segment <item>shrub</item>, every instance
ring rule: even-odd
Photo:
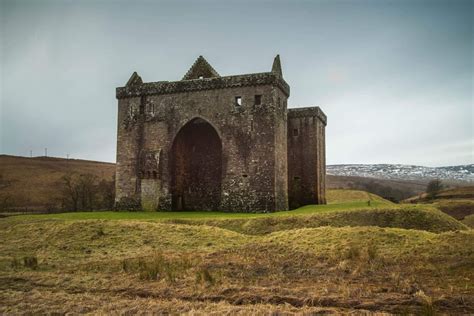
[[[114,178],[112,181],[104,180],[99,181],[98,177],[92,174],[84,174],[70,173],[62,177],[62,185],[61,189],[62,197],[62,208],[67,211],[88,211],[96,209],[109,209],[113,207],[115,194],[114,189]]]
[[[429,182],[427,186],[426,193],[427,193],[429,198],[434,198],[444,187],[444,186],[441,181],[442,180],[436,179],[434,179]]]
[[[196,283],[199,284],[203,284],[207,286],[214,285],[215,281],[214,277],[211,274],[207,268],[200,268],[196,273]]]
[[[161,253],[157,253],[150,258],[126,259],[121,261],[121,269],[126,273],[136,272],[141,280],[155,280],[164,279],[169,282],[174,283],[179,277],[183,276],[187,269],[189,269],[192,265],[188,260],[184,259],[173,260],[165,258]]]
[[[38,268],[38,261],[36,256],[25,256],[23,259],[23,265],[28,268],[35,270]]]

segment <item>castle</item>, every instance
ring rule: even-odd
[[[319,107],[311,107],[287,109],[287,100],[290,94],[290,88],[283,78],[279,55],[276,55],[270,72],[228,76],[220,76],[201,55],[181,80],[172,82],[164,81],[144,83],[138,73],[133,73],[126,86],[117,88],[118,116],[116,187],[116,207],[120,209],[173,210],[217,210],[233,212],[270,212],[289,209],[308,204],[325,204],[325,135],[326,117]]]

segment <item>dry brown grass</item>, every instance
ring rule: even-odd
[[[448,232],[438,234],[424,231],[371,227],[326,227],[291,229],[258,236],[246,235],[217,227],[136,221],[82,220],[78,221],[1,219],[0,224],[0,268],[0,314],[31,313],[162,313],[215,314],[324,313],[362,313],[367,312],[420,313],[430,311],[456,313],[474,313],[474,290],[472,284],[474,253],[474,234],[472,230]],[[36,257],[38,261],[36,271],[21,265],[13,266],[14,258]]]
[[[379,201],[388,203],[392,203],[374,194],[365,191],[348,189],[328,189],[326,192],[326,196],[328,204],[335,203],[340,203],[352,201]]]
[[[445,213],[457,219],[458,220],[462,220],[466,217],[474,214],[474,199],[441,199],[433,203],[436,207]]]
[[[0,155],[0,175],[2,175],[2,187],[0,187],[0,197],[10,196],[14,207],[20,210],[47,210],[48,208],[57,207],[59,203],[61,187],[61,178],[68,173],[73,172],[81,174],[92,174],[97,176],[102,179],[111,180],[115,170],[115,164],[94,161],[54,158],[50,157],[46,157],[29,158],[4,155]]]
[[[469,215],[465,217],[462,221],[465,225],[469,227],[474,228],[474,213],[473,215]]]
[[[390,207],[369,209],[339,210],[294,216],[282,216],[251,218],[227,219],[208,219],[202,218],[197,220],[187,219],[177,219],[165,221],[170,223],[194,225],[205,225],[218,227],[250,235],[263,235],[279,231],[292,230],[302,228],[312,228],[328,226],[337,227],[352,226],[350,227],[365,226],[387,227],[422,230],[438,233],[448,231],[465,230],[469,228],[456,220],[433,207],[424,205],[416,206],[406,206],[400,207],[390,205]]]

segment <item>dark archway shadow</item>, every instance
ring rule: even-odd
[[[170,161],[171,181],[172,210],[219,210],[221,199],[222,177],[222,142],[215,128],[208,122],[201,118],[196,118],[191,120],[182,127],[177,134],[172,144]]]

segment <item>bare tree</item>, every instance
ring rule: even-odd
[[[74,175],[68,174],[62,177],[63,184],[63,192],[62,190],[63,199],[62,201],[63,209],[67,210],[76,211],[78,210],[79,195],[79,191],[76,183]]]
[[[10,181],[6,180],[2,173],[0,176],[0,211],[6,211],[15,205],[14,204],[13,197],[11,193],[6,192],[5,188],[6,189],[11,185]]]
[[[441,180],[439,179],[434,179],[429,182],[427,186],[426,192],[428,196],[428,198],[435,198],[438,193],[443,189],[444,189],[444,186]]]
[[[113,209],[115,200],[115,176],[113,176],[112,180],[109,181],[104,179],[101,180],[98,185],[99,198],[100,200],[98,205],[100,209]]]
[[[64,210],[75,211],[105,209],[109,209],[113,207],[114,195],[114,181],[99,180],[97,176],[90,174],[68,174],[63,177],[62,204]]]

